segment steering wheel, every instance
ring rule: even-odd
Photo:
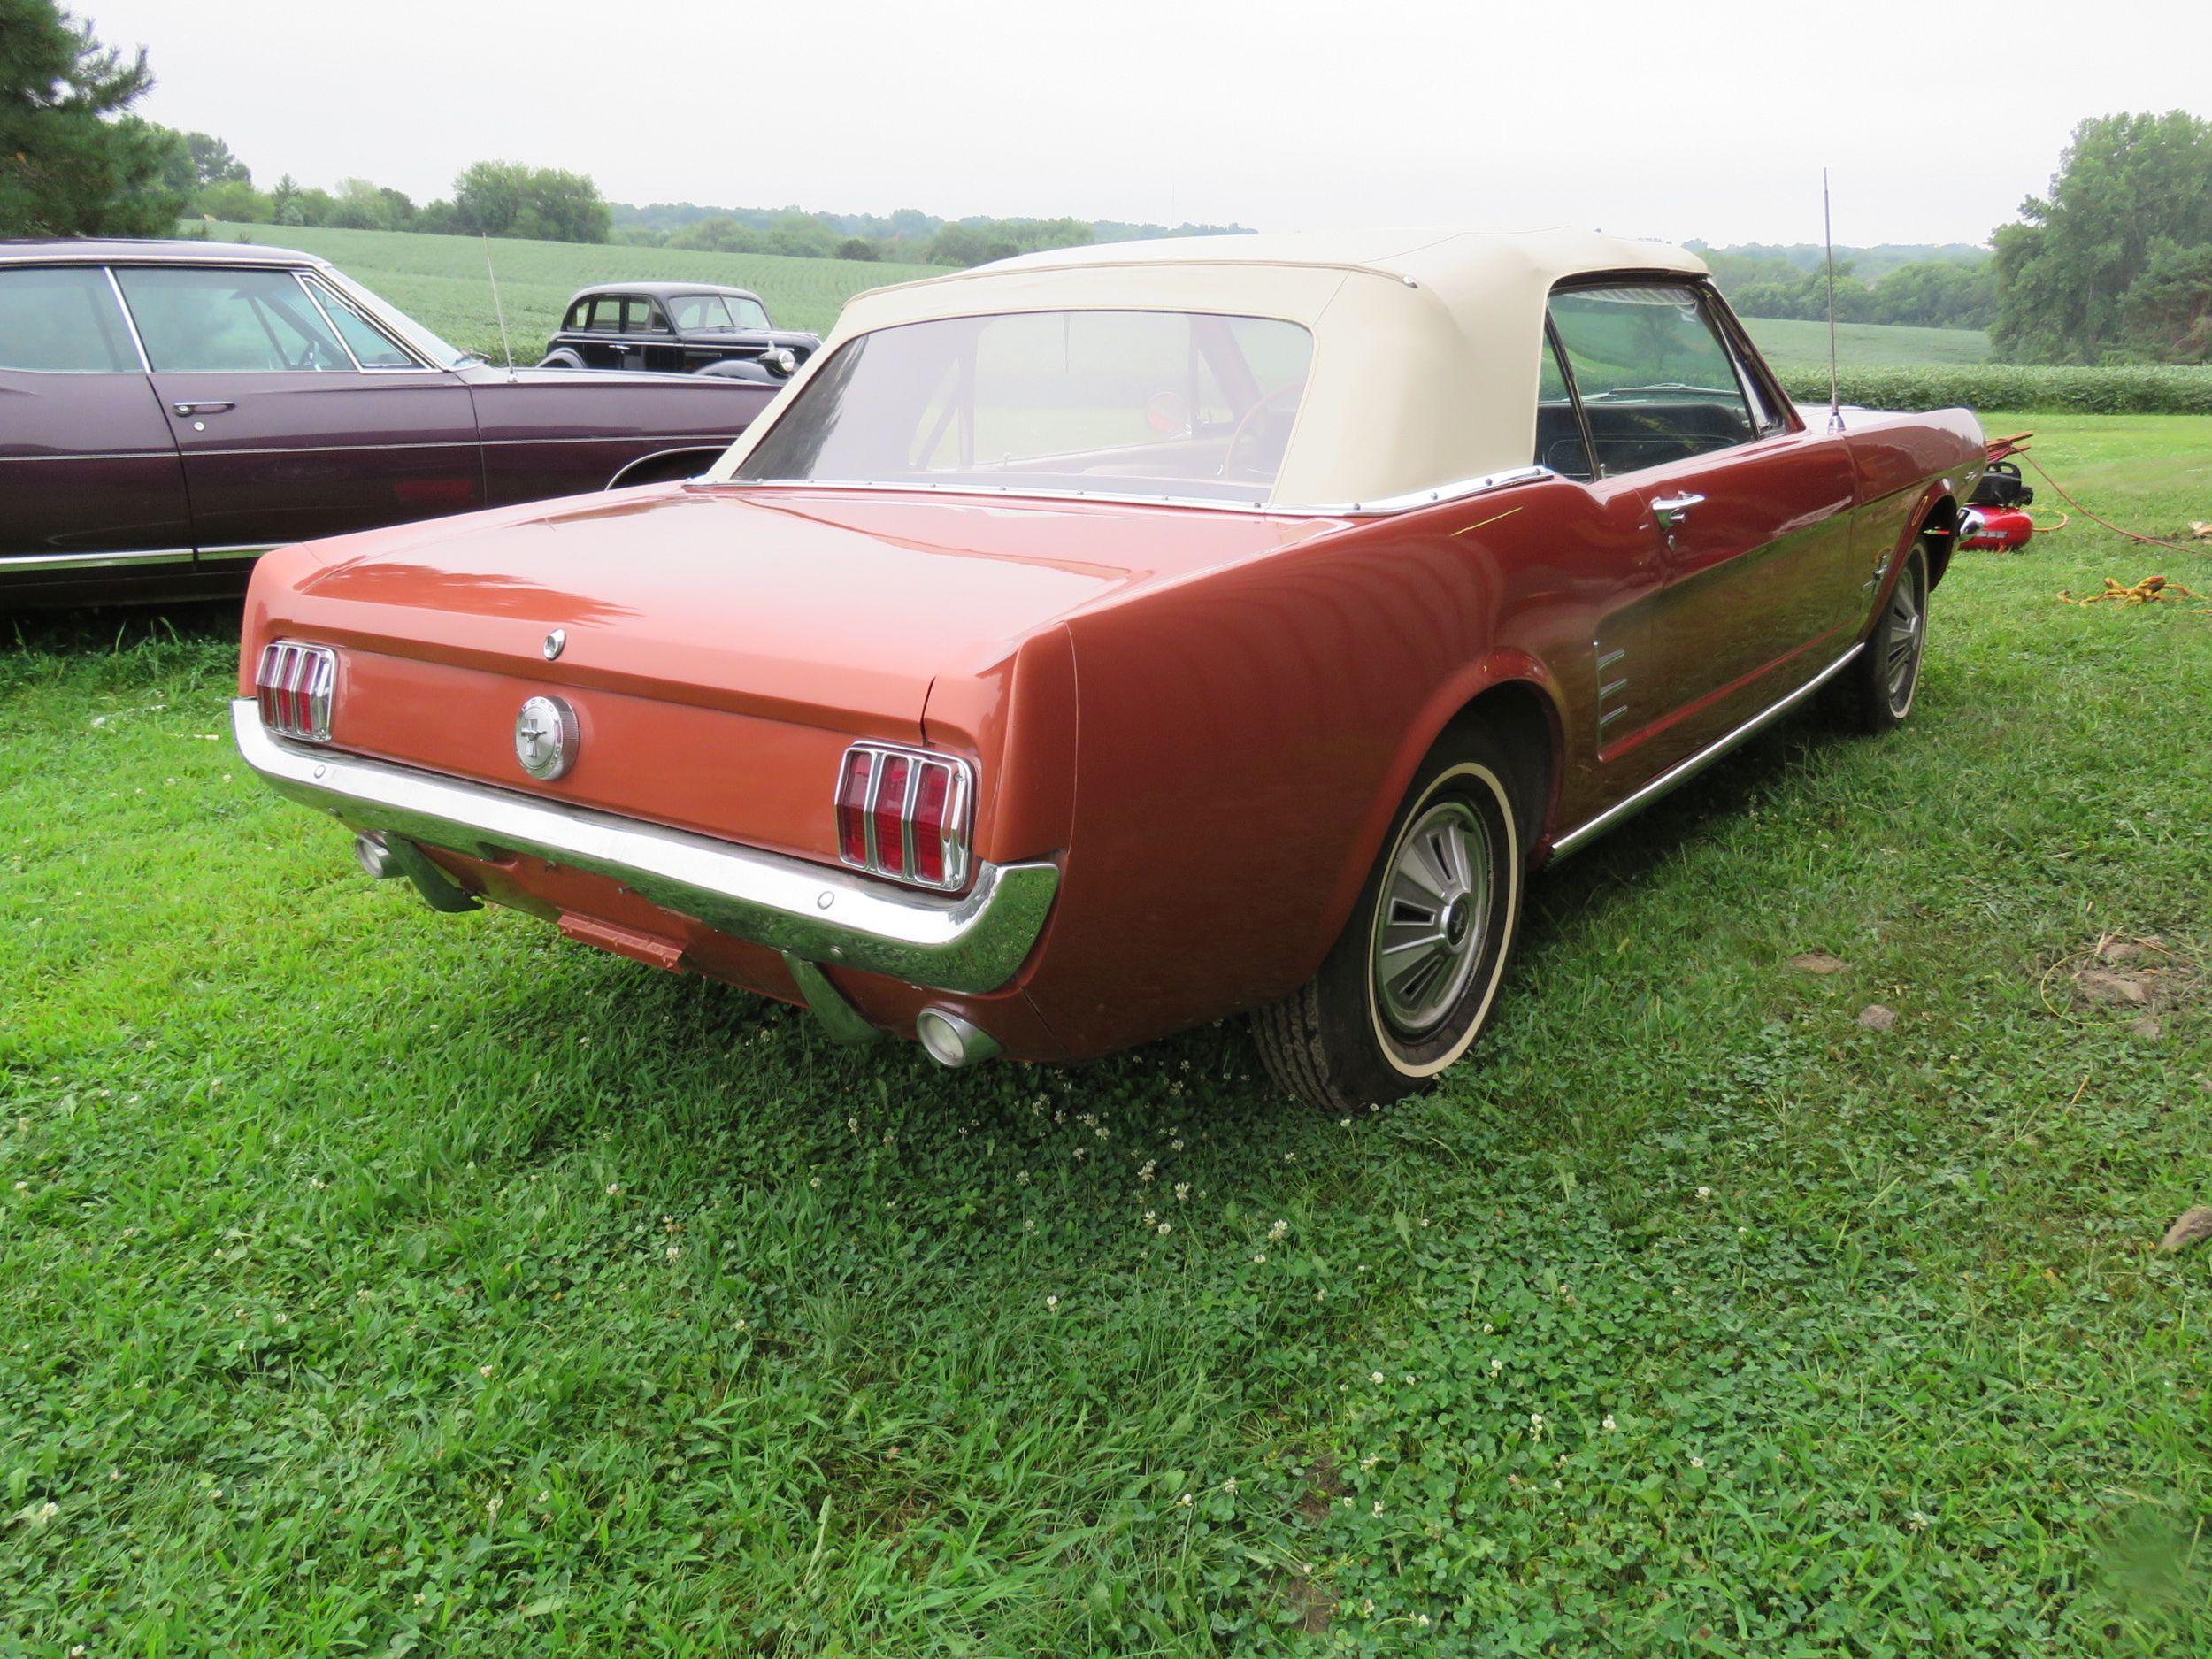
[[[1228,478],[1240,443],[1250,434],[1255,422],[1264,412],[1283,405],[1294,411],[1303,391],[1302,382],[1279,390],[1256,401],[1235,424],[1216,476]]]

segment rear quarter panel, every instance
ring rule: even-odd
[[[1555,781],[1546,820],[1586,803],[1586,733],[1594,730],[1590,630],[1641,541],[1596,510],[1588,491],[1555,480],[1340,529],[1269,557],[1070,618],[1077,715],[1067,879],[1027,985],[1041,1013],[1071,1055],[1095,1054],[1281,998],[1314,972],[1344,922],[1416,766],[1449,721],[1480,691],[1508,680],[1530,686],[1550,711]]]

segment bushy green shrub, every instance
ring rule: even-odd
[[[2143,366],[2090,367],[1985,364],[1915,367],[1844,368],[1839,380],[1844,403],[1887,409],[1922,411],[1945,407],[2107,413],[2212,414],[2212,367]],[[1825,367],[1792,367],[1778,372],[1786,392],[1802,403],[1825,403],[1830,391]]]

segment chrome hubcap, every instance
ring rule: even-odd
[[[1419,1037],[1436,1028],[1460,998],[1477,964],[1491,906],[1487,827],[1471,808],[1459,802],[1446,802],[1426,809],[1402,839],[1384,884],[1373,936],[1372,971],[1378,1002],[1391,1026],[1402,1036]]]
[[[1893,713],[1901,714],[1910,703],[1924,642],[1924,607],[1913,572],[1909,569],[1898,580],[1888,609],[1886,680],[1890,707]]]

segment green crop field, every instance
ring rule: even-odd
[[[1837,327],[1837,357],[1840,366],[1860,368],[1970,365],[1987,361],[1989,351],[1987,334],[1979,330],[1844,323]],[[1778,371],[1818,365],[1824,368],[1828,361],[1828,330],[1824,322],[1788,319],[1744,319],[1745,325],[1763,353]]]
[[[1905,729],[1872,741],[1792,720],[1590,851],[1541,876],[1495,1028],[1429,1099],[1341,1122],[1272,1096],[1240,1027],[1209,1029],[1088,1067],[935,1071],[907,1044],[840,1049],[797,1012],[588,949],[518,914],[442,917],[356,871],[339,828],[257,786],[227,741],[237,610],[17,620],[0,645],[0,1654],[1050,1655],[2176,1655],[2203,1653],[2212,1622],[2212,1250],[2157,1255],[2168,1223],[2212,1194],[2212,750],[2201,739],[2212,634],[2206,602],[2072,607],[2055,599],[2161,572],[2212,595],[2212,558],[2140,549],[2079,521],[2014,557],[1962,553],[1934,599],[1924,690]],[[2212,419],[1993,414],[2106,512],[2167,534],[2212,514]]]
[[[518,362],[535,362],[572,291],[591,283],[627,279],[689,279],[746,288],[761,294],[779,325],[826,333],[846,299],[868,288],[947,273],[945,267],[502,240],[489,244]],[[214,236],[300,249],[326,258],[457,345],[497,362],[500,344],[481,242],[468,237],[216,223],[208,228]],[[1844,324],[1839,329],[1839,359],[1847,365],[1869,367],[1976,363],[1987,357],[1986,335],[1974,331]],[[1827,363],[1825,324],[1749,319],[1747,328],[1778,369]]]
[[[944,267],[497,239],[488,245],[517,363],[535,363],[572,292],[586,285],[618,280],[690,280],[749,288],[763,296],[778,326],[826,333],[847,298],[866,288],[946,273]],[[297,249],[326,258],[456,345],[497,362],[501,339],[487,268],[487,243],[470,237],[402,233],[219,224],[209,227],[213,236]]]

